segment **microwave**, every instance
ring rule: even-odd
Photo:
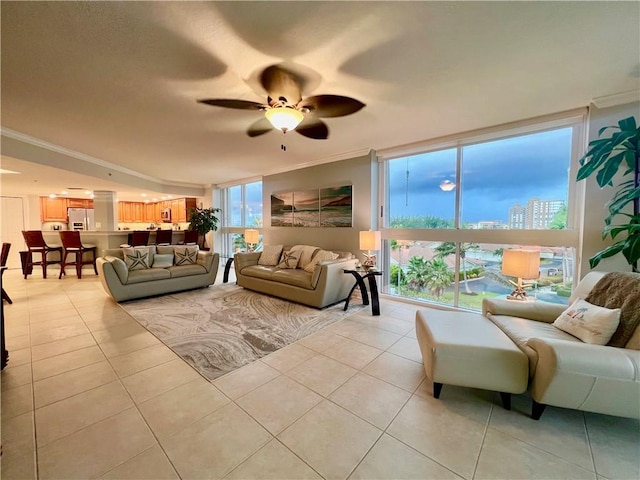
[[[170,208],[166,208],[161,210],[161,218],[162,222],[169,223],[171,223],[171,210]]]

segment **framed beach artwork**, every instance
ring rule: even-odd
[[[318,188],[313,190],[293,192],[293,227],[316,227],[320,226],[320,196]]]
[[[291,192],[272,193],[271,198],[271,226],[298,227],[352,227],[352,185]]]
[[[271,226],[293,226],[293,192],[287,192],[285,193],[271,194]]]
[[[325,227],[352,227],[352,185],[327,188],[320,189],[320,226]]]

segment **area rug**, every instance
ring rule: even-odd
[[[208,379],[212,380],[277,350],[338,321],[360,310],[362,306],[356,304],[350,306],[347,312],[343,311],[344,303],[320,310],[253,292],[232,284],[225,284],[207,288],[122,303],[122,307],[142,325]]]

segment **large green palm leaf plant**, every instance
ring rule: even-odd
[[[605,226],[603,230],[603,240],[610,236],[616,242],[589,258],[590,267],[594,268],[601,260],[621,253],[632,267],[634,272],[638,272],[638,263],[640,259],[640,130],[633,116],[619,121],[617,126],[608,126],[600,129],[598,134],[600,138],[607,129],[615,130],[609,137],[601,138],[591,141],[587,152],[580,160],[580,168],[577,175],[577,181],[584,180],[596,172],[596,181],[600,187],[613,186],[613,179],[620,170],[624,168],[623,179],[618,186],[618,190],[608,204],[609,215],[605,219]],[[613,224],[614,219],[619,216],[626,218],[627,223]]]

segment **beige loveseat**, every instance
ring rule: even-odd
[[[97,259],[98,274],[105,292],[118,302],[144,297],[210,286],[215,282],[219,263],[219,254],[208,251],[198,251],[196,263],[181,265],[169,265],[159,268],[153,268],[153,259],[149,268],[130,271],[125,262],[122,249],[109,249],[103,251],[103,256]],[[153,254],[167,255],[173,252],[173,246],[151,246]]]
[[[543,302],[521,302],[486,298],[483,302],[483,315],[495,324],[526,354],[529,364],[529,391],[534,401],[532,416],[539,419],[545,405],[549,405],[640,419],[640,325],[630,330],[632,336],[621,346],[589,344],[557,328],[552,324],[567,307]],[[629,293],[621,294],[620,284],[611,283],[608,291],[600,292],[600,297],[607,299],[602,306],[609,308],[624,308],[623,303],[635,310],[640,303],[640,274],[626,274],[625,279],[629,285],[623,285],[622,290],[628,287]],[[587,299],[597,283],[606,275],[602,272],[589,272],[576,287],[570,299],[570,305],[579,298]],[[620,333],[618,329],[609,343]]]
[[[349,252],[331,252],[339,256],[335,259],[318,261],[313,269],[307,268],[310,262],[314,262],[322,256],[324,251],[318,247],[301,245],[299,246],[281,246],[281,253],[272,261],[262,264],[269,251],[278,246],[265,246],[263,252],[237,253],[234,258],[236,276],[238,285],[251,290],[318,308],[322,308],[345,300],[354,284],[353,276],[344,274],[344,269],[354,269],[356,262],[355,257]],[[298,262],[295,268],[283,268],[278,266],[283,260],[284,252],[297,252]],[[263,255],[263,262],[259,261]]]

